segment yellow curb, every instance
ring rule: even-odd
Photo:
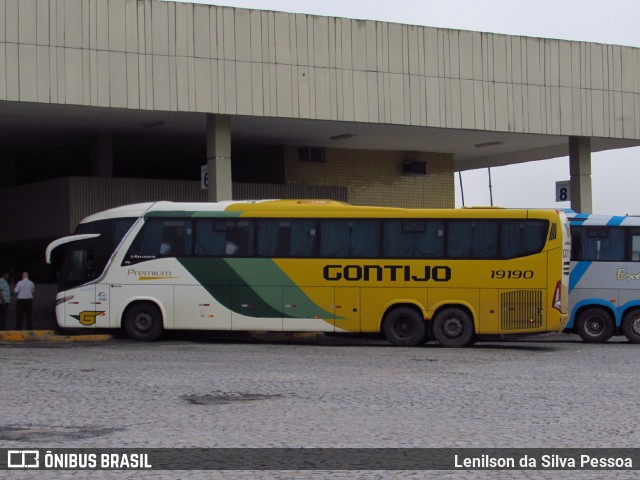
[[[88,335],[81,334],[77,335],[57,335],[46,338],[45,341],[58,342],[88,342],[105,341],[113,339],[113,335],[106,334],[102,334]]]
[[[113,339],[113,335],[107,334],[91,334],[65,335],[53,330],[34,330],[32,331],[0,331],[0,341],[13,342],[67,342],[90,341],[104,341]]]

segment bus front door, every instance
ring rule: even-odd
[[[64,319],[61,326],[69,328],[82,327],[108,327],[108,303],[104,293],[100,293],[101,299],[97,298],[97,287],[95,283],[91,283],[100,275],[104,266],[96,254],[96,247],[94,239],[78,241],[71,245],[66,255],[62,271],[61,291],[73,289],[73,293],[64,304]]]

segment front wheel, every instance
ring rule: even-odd
[[[383,327],[383,331],[385,336],[390,343],[396,346],[416,346],[425,342],[427,334],[425,319],[415,309],[408,307],[400,307],[391,311],[384,320]]]
[[[468,346],[474,341],[475,337],[474,324],[472,318],[466,310],[456,307],[450,307],[444,309],[437,313],[433,320],[433,337],[444,347],[451,347],[458,348]]]
[[[148,302],[136,303],[127,310],[124,320],[124,328],[127,334],[131,339],[141,341],[153,341],[161,336],[163,329],[162,316],[160,310],[155,304]]]
[[[588,308],[579,313],[575,323],[575,327],[577,332],[583,340],[588,343],[602,343],[607,341],[613,334],[615,329],[613,320],[611,316],[606,310],[599,308]]]
[[[630,342],[635,343],[640,343],[640,309],[635,309],[626,313],[623,318],[622,323],[622,330],[624,334]]]

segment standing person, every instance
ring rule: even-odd
[[[8,309],[10,302],[11,293],[8,282],[9,272],[3,271],[0,277],[0,330],[6,330],[6,318]]]
[[[22,326],[22,320],[25,316],[28,330],[32,330],[32,320],[33,298],[35,287],[34,283],[28,279],[28,272],[22,272],[22,279],[16,285],[14,291],[17,296],[17,306],[16,329],[20,330]]]

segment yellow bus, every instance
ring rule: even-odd
[[[555,210],[459,209],[411,209],[355,206],[328,200],[265,200],[210,203],[183,203],[161,202],[125,206],[95,214],[82,221],[74,235],[52,242],[47,249],[47,261],[61,262],[61,282],[56,304],[57,323],[64,328],[123,328],[133,340],[152,341],[168,329],[301,332],[382,333],[392,345],[415,346],[433,339],[447,347],[465,347],[484,335],[528,334],[561,331],[567,320],[570,238],[567,217]]]

